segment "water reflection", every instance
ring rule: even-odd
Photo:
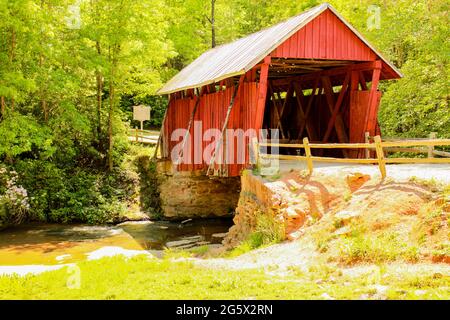
[[[0,232],[0,265],[52,264],[75,262],[85,260],[88,253],[103,247],[114,246],[130,250],[149,250],[153,253],[168,248],[186,249],[203,245],[221,243],[224,235],[232,225],[232,219],[203,219],[178,223],[161,221],[153,222],[142,222],[126,223],[116,226],[57,225],[48,225],[32,224],[15,227]]]

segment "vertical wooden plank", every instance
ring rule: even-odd
[[[365,132],[365,139],[364,141],[366,144],[370,142],[370,136],[369,132]],[[367,148],[364,149],[365,157],[367,160],[370,156],[369,149]]]
[[[259,152],[260,154],[260,149],[257,137],[253,137],[251,141],[252,151],[254,158],[254,164],[256,169],[259,169],[260,163],[260,157]]]
[[[356,104],[357,98],[359,76],[359,72],[353,70],[351,73],[350,89],[349,110],[349,121],[348,125],[349,135],[349,142],[358,142],[353,140],[358,136],[357,130],[359,125],[360,124],[357,116],[355,116],[359,111],[357,102]],[[360,150],[349,150],[349,156],[353,157],[358,157]]]
[[[428,158],[434,158],[434,147],[436,146],[432,145],[429,145],[428,148]],[[431,132],[429,135],[429,139],[432,140],[436,139],[437,133],[435,132]]]
[[[328,59],[333,59],[334,57],[333,52],[334,48],[333,43],[334,31],[334,27],[335,23],[333,23],[333,17],[331,12],[327,11],[327,45],[326,43],[327,48],[326,50],[327,54],[326,54]]]
[[[264,59],[264,62],[261,67],[259,86],[258,98],[257,103],[255,120],[253,128],[258,131],[262,128],[264,113],[267,91],[267,86],[269,66],[272,57],[268,56]]]
[[[318,32],[319,36],[318,41],[318,57],[322,58],[326,58],[326,34],[327,32],[326,17],[325,13],[320,14],[317,18],[319,22],[319,28]]]
[[[380,78],[381,70],[381,61],[379,60],[375,62],[375,67],[373,71],[372,80],[370,91],[369,101],[368,106],[368,110],[365,125],[366,123],[366,129],[371,135],[375,135],[376,122],[379,104],[377,96],[378,86]]]
[[[290,41],[290,46],[291,48],[290,53],[290,57],[293,58],[297,57],[298,55],[298,39],[299,35],[297,31],[291,38],[292,38],[292,41]]]
[[[311,36],[310,41],[312,48],[311,58],[316,57],[318,57],[318,44],[319,40],[318,33],[320,29],[319,28],[318,21],[319,20],[315,19],[312,21],[311,30]]]
[[[305,58],[312,58],[313,56],[313,44],[312,40],[313,38],[312,33],[313,35],[313,30],[312,25],[313,27],[313,22],[311,22],[306,25],[305,40],[305,45],[304,43],[305,49]]]
[[[306,33],[306,28],[302,28],[299,32],[298,51],[297,50],[298,56],[299,57],[303,57],[306,55],[305,51]]]
[[[382,179],[385,179],[386,177],[386,170],[384,154],[381,141],[381,137],[377,135],[374,138],[376,149],[376,156],[377,154],[378,163]]]
[[[361,85],[361,89],[365,91],[369,90],[368,89],[365,79],[364,74],[362,71],[359,71],[359,81]]]
[[[342,45],[340,28],[340,24],[339,22],[335,24],[336,34],[336,38],[334,43],[336,47],[335,54],[335,59],[340,59],[341,57],[341,49]]]
[[[359,75],[358,71],[353,71],[355,70],[351,71],[351,87],[350,85],[351,91],[357,91],[358,89],[359,77]]]
[[[305,153],[307,164],[308,170],[310,175],[312,175],[313,171],[313,163],[312,158],[311,149],[309,145],[309,141],[307,137],[306,136],[303,140],[304,150],[305,148]]]

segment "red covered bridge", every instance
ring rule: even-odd
[[[203,170],[208,174],[223,176],[238,176],[249,161],[248,149],[249,135],[245,135],[243,139],[231,129],[253,130],[268,129],[279,129],[279,139],[286,143],[294,143],[307,136],[311,142],[327,142],[351,143],[364,142],[365,131],[375,135],[380,133],[377,117],[381,94],[378,90],[379,81],[400,78],[401,73],[372,46],[328,4],[323,4],[293,18],[225,45],[207,51],[168,82],[158,93],[169,95],[169,104],[160,137],[162,158],[172,159],[179,171]],[[355,150],[314,150],[321,155],[331,155],[335,157],[363,157],[362,153]]]

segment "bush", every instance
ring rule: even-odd
[[[17,184],[17,172],[8,170],[6,167],[0,166],[0,227],[6,226],[10,224],[19,224],[25,219],[26,215],[30,208],[27,190],[20,185]]]
[[[48,158],[54,153],[55,149],[52,145],[53,142],[51,133],[48,127],[41,126],[33,117],[21,115],[16,113],[13,113],[1,121],[0,130],[0,161],[4,158],[8,163],[12,163],[15,157],[22,155],[27,155],[25,156],[35,158],[37,157]]]
[[[135,193],[133,188],[135,181],[122,170],[116,170],[109,174],[79,168],[73,169],[63,169],[50,162],[33,160],[26,160],[18,163],[17,167],[23,184],[30,192],[31,220],[68,223],[75,222],[85,222],[90,224],[115,222],[126,209],[127,199]]]

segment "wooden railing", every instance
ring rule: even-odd
[[[380,136],[373,137],[373,143],[370,142],[371,138],[366,135],[368,142],[362,143],[310,143],[307,137],[303,139],[303,143],[299,144],[263,142],[259,143],[255,137],[252,141],[252,152],[255,157],[256,165],[259,165],[261,158],[305,161],[310,174],[313,172],[314,162],[354,163],[361,164],[378,164],[382,177],[386,178],[386,164],[415,163],[446,163],[450,164],[450,158],[435,158],[434,155],[450,157],[450,153],[441,151],[434,150],[434,146],[450,146],[450,139],[433,139],[382,141]],[[366,149],[366,158],[339,158],[316,156],[312,156],[312,149]],[[295,155],[265,154],[260,152],[261,147],[276,147],[304,149],[305,156]],[[400,147],[403,152],[424,152],[428,154],[428,158],[386,158],[384,153],[400,150]],[[369,158],[370,151],[375,151],[376,158]],[[419,146],[426,148],[412,149],[407,147],[416,147]]]
[[[392,147],[384,148],[384,151],[389,152],[413,153],[426,153],[429,159],[435,156],[446,157],[450,157],[450,152],[441,151],[439,150],[435,150],[435,145],[427,145],[429,146],[421,147],[414,146],[412,147]],[[414,141],[419,141],[436,140],[436,134],[437,133],[433,132],[429,134],[429,138],[421,138],[411,139]],[[383,141],[390,142],[404,141],[409,139],[391,138],[383,138]],[[369,142],[370,137],[366,136],[366,142]]]
[[[129,132],[129,140],[132,142],[147,144],[157,144],[158,138],[154,131],[145,130],[141,130],[136,128],[134,129],[130,129]]]

